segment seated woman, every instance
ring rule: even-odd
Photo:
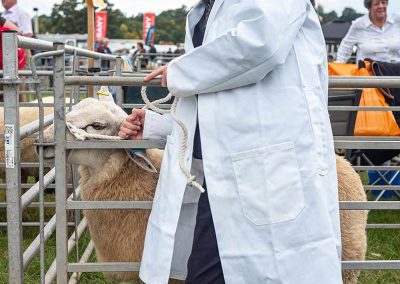
[[[370,13],[355,20],[351,26],[347,34],[341,43],[337,55],[337,62],[347,63],[353,51],[354,46],[357,46],[357,62],[367,58],[378,61],[387,62],[400,62],[400,16],[396,14],[388,14],[387,12],[388,0],[364,0],[364,5]]]

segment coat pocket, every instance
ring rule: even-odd
[[[304,195],[295,148],[293,142],[288,142],[280,144],[264,147],[232,155],[232,159],[238,191],[243,213],[248,219],[256,225],[265,225],[278,223],[293,220],[299,215],[305,206]]]

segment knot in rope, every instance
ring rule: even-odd
[[[151,102],[150,101],[147,96],[147,86],[142,86],[141,92],[142,98],[146,105],[145,105],[144,109],[148,108],[156,112],[161,114],[170,113],[174,120],[182,130],[183,134],[182,142],[180,147],[179,156],[179,164],[180,168],[186,177],[187,179],[187,185],[197,188],[200,192],[204,193],[205,191],[201,184],[196,181],[196,177],[190,173],[184,162],[184,157],[187,149],[188,137],[188,132],[187,128],[183,122],[178,118],[176,114],[176,110],[179,98],[175,97],[172,105],[171,110],[167,110],[156,107],[154,104],[159,103],[164,103],[168,101],[172,98],[172,94],[170,93],[164,98]]]

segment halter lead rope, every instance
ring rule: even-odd
[[[186,166],[184,162],[184,157],[187,149],[188,137],[188,132],[187,128],[183,122],[177,117],[176,112],[177,105],[179,101],[179,98],[175,97],[170,111],[158,108],[154,104],[158,103],[162,103],[166,102],[172,98],[172,94],[170,93],[164,98],[152,102],[148,99],[146,91],[147,91],[147,86],[142,86],[141,92],[142,98],[146,105],[144,108],[148,107],[150,109],[158,113],[164,114],[169,112],[174,120],[182,130],[183,136],[182,142],[180,146],[179,157],[179,164],[180,168],[186,177],[188,186],[192,186],[196,188],[201,192],[204,193],[205,191],[201,184],[196,181],[196,176],[192,175]]]
[[[141,92],[142,98],[146,105],[144,109],[148,108],[156,112],[161,114],[170,113],[172,117],[182,130],[183,134],[182,142],[180,146],[179,157],[179,164],[180,168],[186,177],[188,186],[192,186],[204,193],[205,191],[201,184],[196,181],[196,176],[192,175],[186,166],[184,162],[184,156],[186,152],[187,148],[188,136],[188,132],[187,128],[184,124],[176,115],[176,108],[179,100],[176,96],[172,105],[171,110],[167,110],[156,107],[154,104],[158,104],[167,102],[172,98],[172,94],[170,93],[164,98],[152,102],[148,99],[146,91],[147,91],[147,87],[143,86]],[[81,129],[68,122],[65,123],[67,127],[73,136],[77,139],[81,141],[88,139],[111,140],[124,140],[118,136],[111,136],[99,134],[92,134],[88,133],[83,129]]]
[[[99,134],[92,134],[88,133],[84,130],[79,128],[68,122],[66,122],[66,125],[69,130],[73,136],[77,139],[81,141],[83,141],[87,139],[91,139],[108,140],[123,140],[121,137],[117,136],[111,136]]]

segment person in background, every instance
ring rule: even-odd
[[[145,68],[147,64],[147,62],[143,57],[143,56],[146,52],[146,49],[145,51],[144,47],[143,43],[139,42],[138,42],[136,46],[136,50],[134,52],[132,57],[134,66],[137,67],[139,63],[140,60],[141,64],[141,68]]]
[[[24,10],[21,6],[17,4],[17,0],[2,0],[2,4],[5,10],[1,16],[5,19],[13,24],[18,27],[18,31],[14,28],[12,29],[17,31],[20,35],[28,37],[32,37],[33,33],[32,24],[30,16],[27,11]],[[29,62],[31,55],[31,49],[25,49],[26,60],[26,64],[24,68],[29,68]],[[20,101],[23,102],[27,101],[27,96],[20,94]],[[20,91],[25,90],[25,84],[20,84]],[[7,24],[7,22],[4,23]]]
[[[2,4],[5,10],[2,14],[2,17],[11,22],[18,27],[18,33],[21,35],[28,37],[32,37],[33,33],[32,25],[30,16],[21,6],[17,4],[17,0],[2,0]]]
[[[353,52],[354,45],[357,47],[357,61],[366,59],[367,58],[378,61],[387,62],[400,62],[400,16],[396,14],[387,14],[388,0],[364,0],[364,5],[368,10],[368,14],[356,19],[352,24],[347,34],[340,44],[337,55],[337,62],[347,63]]]
[[[151,63],[152,62],[154,63],[155,60],[157,56],[157,54],[156,56],[157,50],[154,45],[153,42],[149,42],[149,46],[150,48],[149,50]]]
[[[20,33],[21,30],[16,25],[10,21],[6,19],[0,15],[0,26],[16,31],[18,33]]]
[[[108,38],[103,38],[99,40],[99,46],[97,50],[97,52],[107,54],[113,54],[108,46],[109,42]],[[109,70],[110,68],[110,61],[108,60],[102,60],[101,64],[102,70]]]
[[[177,43],[176,48],[174,52],[174,54],[179,55],[181,55],[185,53],[184,49],[182,48],[181,47],[179,43],[178,45]]]

